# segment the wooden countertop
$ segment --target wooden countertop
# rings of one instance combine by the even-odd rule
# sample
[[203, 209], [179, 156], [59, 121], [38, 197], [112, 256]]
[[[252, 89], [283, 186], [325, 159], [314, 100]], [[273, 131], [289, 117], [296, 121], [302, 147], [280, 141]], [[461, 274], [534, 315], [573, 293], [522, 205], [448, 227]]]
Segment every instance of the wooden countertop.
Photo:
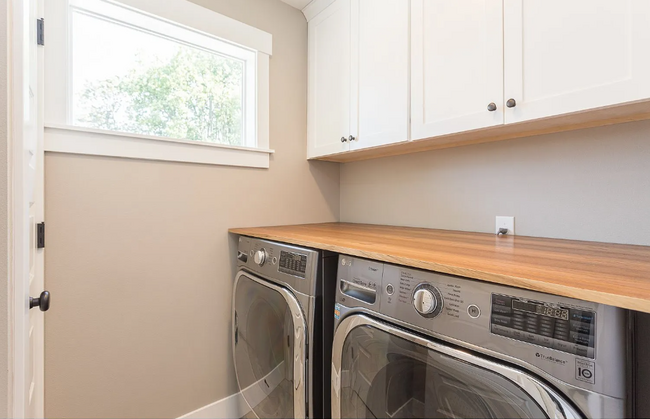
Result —
[[650, 247], [517, 236], [497, 236], [492, 234], [373, 225], [337, 223], [230, 229], [231, 233], [261, 238], [435, 271], [600, 303], [650, 313]]

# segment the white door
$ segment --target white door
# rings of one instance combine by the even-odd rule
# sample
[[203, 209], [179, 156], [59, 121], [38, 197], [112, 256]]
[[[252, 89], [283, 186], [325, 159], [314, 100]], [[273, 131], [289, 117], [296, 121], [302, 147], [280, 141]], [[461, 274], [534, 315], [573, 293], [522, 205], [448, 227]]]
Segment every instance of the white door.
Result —
[[36, 23], [42, 9], [42, 2], [38, 0], [12, 1], [12, 17], [14, 24], [12, 35], [12, 82], [14, 89], [12, 100], [12, 109], [14, 124], [12, 135], [12, 157], [14, 166], [12, 171], [13, 193], [13, 249], [15, 294], [14, 379], [14, 417], [44, 417], [44, 313], [37, 307], [30, 310], [30, 296], [38, 298], [44, 288], [44, 250], [37, 248], [36, 237], [37, 224], [43, 221], [43, 136], [42, 113], [43, 48], [37, 46]]
[[514, 99], [516, 106], [506, 110], [506, 124], [606, 106], [650, 97], [650, 0], [506, 0], [505, 5], [505, 99]]
[[412, 108], [411, 137], [415, 140], [504, 124], [503, 82], [503, 0], [457, 0], [451, 1], [411, 0], [412, 46], [412, 94], [411, 98]]
[[352, 0], [352, 54], [352, 75], [351, 86], [352, 110], [351, 131], [356, 140], [349, 142], [352, 150], [399, 142], [408, 141], [409, 102], [409, 42], [409, 2], [402, 0]]
[[308, 31], [309, 45], [308, 156], [310, 158], [337, 153], [349, 150], [350, 119], [350, 0], [337, 0], [310, 22]]

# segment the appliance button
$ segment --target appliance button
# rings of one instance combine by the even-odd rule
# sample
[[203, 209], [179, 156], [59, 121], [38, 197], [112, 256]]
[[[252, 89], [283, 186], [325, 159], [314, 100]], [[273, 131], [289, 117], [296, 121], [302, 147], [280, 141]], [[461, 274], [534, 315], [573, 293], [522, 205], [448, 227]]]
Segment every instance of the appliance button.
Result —
[[584, 347], [579, 346], [575, 348], [575, 354], [579, 356], [586, 357], [588, 357], [589, 353], [588, 349], [590, 348]]
[[492, 333], [502, 336], [507, 337], [512, 337], [513, 335], [512, 330], [506, 327], [501, 326], [496, 324], [492, 324], [491, 329]]
[[515, 329], [523, 331], [525, 328], [526, 327], [522, 324], [513, 322], [513, 326], [511, 326]]
[[593, 312], [571, 309], [570, 312], [570, 316], [571, 320], [578, 321], [585, 323], [592, 323], [594, 320], [595, 315]]
[[549, 333], [551, 336], [553, 333], [553, 328], [551, 327], [545, 326], [543, 325], [539, 327], [539, 331], [543, 333]]
[[492, 308], [492, 313], [506, 315], [510, 315], [512, 312], [512, 308], [503, 306], [493, 305]]
[[394, 293], [394, 288], [392, 284], [388, 284], [386, 287], [386, 293], [389, 295], [393, 295]]
[[575, 345], [571, 343], [555, 339], [553, 345], [553, 349], [556, 349], [564, 352], [571, 353], [573, 354], [575, 349]]
[[479, 318], [481, 313], [480, 308], [476, 305], [473, 304], [468, 306], [467, 311], [469, 316], [474, 319]]
[[492, 303], [493, 305], [511, 307], [512, 302], [512, 298], [500, 295], [494, 294], [492, 296]]
[[526, 331], [523, 335], [523, 340], [527, 342], [536, 344], [538, 341], [536, 334], [528, 331]]
[[275, 265], [276, 265], [278, 261], [277, 257], [273, 257], [272, 260], [272, 264]]
[[574, 332], [577, 332], [585, 334], [589, 334], [591, 333], [592, 325], [589, 323], [584, 323], [576, 321], [571, 321], [570, 324], [570, 330]]
[[594, 340], [592, 336], [590, 335], [582, 334], [574, 332], [570, 332], [570, 341], [582, 346], [589, 346], [593, 347], [594, 345]]
[[542, 336], [538, 336], [537, 339], [537, 344], [548, 348], [552, 348], [553, 346], [553, 341], [552, 337]]
[[511, 326], [512, 321], [509, 317], [497, 315], [492, 315], [491, 321], [493, 325], [494, 324], [509, 327]]

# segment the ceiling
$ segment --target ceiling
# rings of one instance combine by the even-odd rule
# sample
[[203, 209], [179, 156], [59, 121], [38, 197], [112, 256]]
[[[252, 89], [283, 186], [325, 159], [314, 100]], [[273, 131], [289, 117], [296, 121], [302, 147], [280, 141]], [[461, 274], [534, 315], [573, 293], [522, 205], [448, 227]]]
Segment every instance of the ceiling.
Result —
[[281, 0], [284, 2], [300, 10], [304, 9], [312, 0]]

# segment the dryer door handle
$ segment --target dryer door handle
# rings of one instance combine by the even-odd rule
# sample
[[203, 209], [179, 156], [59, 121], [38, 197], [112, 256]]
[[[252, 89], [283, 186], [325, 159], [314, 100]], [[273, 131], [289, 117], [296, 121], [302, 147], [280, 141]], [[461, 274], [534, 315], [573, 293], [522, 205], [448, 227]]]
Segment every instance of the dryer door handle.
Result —
[[235, 309], [234, 316], [234, 345], [236, 346], [238, 343], [238, 317], [237, 312]]

